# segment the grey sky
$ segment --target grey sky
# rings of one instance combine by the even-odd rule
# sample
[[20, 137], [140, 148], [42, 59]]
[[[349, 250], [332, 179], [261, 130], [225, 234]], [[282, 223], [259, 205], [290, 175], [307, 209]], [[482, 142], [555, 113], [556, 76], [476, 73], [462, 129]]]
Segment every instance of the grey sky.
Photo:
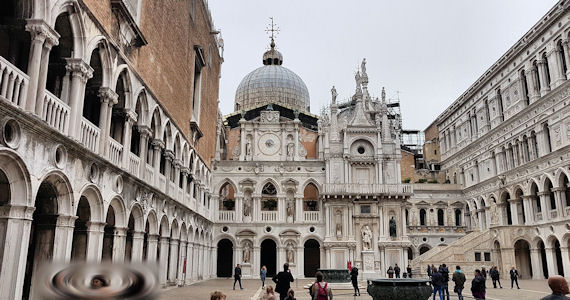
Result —
[[363, 57], [367, 59], [367, 72], [369, 76], [369, 92], [380, 97], [381, 86], [386, 86], [387, 98], [396, 98], [398, 90], [402, 109], [404, 128], [423, 130], [544, 15], [558, 1], [552, 0], [429, 0], [414, 1], [404, 0], [335, 1], [329, 0], [283, 0], [279, 1], [257, 0], [209, 0], [215, 25], [222, 30], [225, 48], [220, 87], [220, 106], [224, 115], [233, 112], [234, 93], [242, 78], [249, 72], [262, 65], [261, 56], [269, 46], [269, 38], [265, 32], [270, 16], [274, 18], [281, 31], [276, 38], [277, 49], [285, 56], [283, 65], [298, 74], [304, 81], [309, 89], [312, 113], [319, 114], [321, 106], [330, 101], [330, 88], [335, 85], [340, 99], [346, 99], [354, 93], [355, 86], [354, 75]]

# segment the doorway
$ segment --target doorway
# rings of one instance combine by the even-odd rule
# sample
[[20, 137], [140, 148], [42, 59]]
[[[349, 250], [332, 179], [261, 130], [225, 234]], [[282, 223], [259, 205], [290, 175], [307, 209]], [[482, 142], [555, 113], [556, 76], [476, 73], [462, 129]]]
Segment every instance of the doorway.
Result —
[[271, 277], [275, 275], [277, 270], [276, 266], [277, 262], [277, 250], [276, 243], [270, 239], [265, 239], [261, 244], [260, 255], [261, 253], [260, 263], [261, 261], [261, 266], [266, 266], [267, 270], [267, 277]]
[[320, 245], [315, 239], [310, 239], [305, 242], [304, 247], [304, 277], [314, 277], [316, 272], [320, 267]]
[[217, 253], [217, 277], [232, 277], [233, 257], [233, 243], [228, 239], [223, 239], [218, 242], [217, 248], [218, 246]]

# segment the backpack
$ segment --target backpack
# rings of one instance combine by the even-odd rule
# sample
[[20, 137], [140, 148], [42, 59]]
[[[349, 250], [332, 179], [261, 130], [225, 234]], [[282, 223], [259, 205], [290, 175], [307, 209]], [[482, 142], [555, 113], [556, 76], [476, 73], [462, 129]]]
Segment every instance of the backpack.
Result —
[[328, 283], [324, 283], [326, 284], [323, 286], [320, 285], [320, 282], [317, 282], [318, 289], [317, 294], [317, 295], [316, 299], [321, 300], [319, 299], [324, 299], [324, 300], [328, 299], [328, 291], [327, 289]]

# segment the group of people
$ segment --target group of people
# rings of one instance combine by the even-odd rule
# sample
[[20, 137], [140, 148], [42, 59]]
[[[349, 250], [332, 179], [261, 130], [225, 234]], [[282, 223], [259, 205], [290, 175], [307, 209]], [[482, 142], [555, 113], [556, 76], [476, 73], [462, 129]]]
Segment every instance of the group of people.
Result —
[[[394, 267], [390, 266], [389, 267], [387, 271], [387, 274], [389, 278], [396, 278], [400, 278], [401, 270], [400, 268], [396, 263]], [[406, 278], [406, 277], [411, 278], [412, 278], [412, 270], [410, 266], [409, 265], [406, 269], [406, 272], [403, 273], [403, 277]]]

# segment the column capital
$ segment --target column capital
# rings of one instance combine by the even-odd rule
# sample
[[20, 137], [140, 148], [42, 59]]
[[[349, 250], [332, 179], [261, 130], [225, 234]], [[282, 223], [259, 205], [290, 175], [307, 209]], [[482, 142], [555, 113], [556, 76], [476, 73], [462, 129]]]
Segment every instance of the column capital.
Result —
[[173, 163], [175, 168], [181, 168], [182, 164], [182, 160], [178, 159], [173, 159]]
[[95, 222], [90, 221], [86, 222], [88, 228], [87, 231], [93, 231], [104, 232], [104, 228], [106, 224], [105, 222]]
[[166, 150], [165, 151], [165, 159], [171, 162], [175, 160], [175, 156], [173, 151], [168, 149]]
[[190, 169], [187, 167], [182, 166], [180, 167], [180, 171], [184, 176], [188, 176], [190, 173]]
[[35, 212], [35, 207], [27, 206], [8, 205], [4, 206], [0, 206], [0, 219], [17, 219], [32, 220], [33, 214], [34, 210]]
[[86, 82], [93, 77], [93, 73], [94, 71], [92, 67], [87, 63], [83, 60], [79, 58], [66, 58], [66, 70], [72, 74], [72, 76], [76, 76], [80, 78], [84, 83]]
[[101, 103], [107, 103], [111, 106], [118, 103], [118, 94], [112, 90], [108, 87], [101, 87], [98, 92], [98, 95], [100, 99]]
[[114, 235], [119, 236], [126, 236], [128, 229], [129, 228], [123, 227], [115, 227], [114, 231]]
[[63, 215], [59, 215], [57, 219], [57, 221], [56, 226], [63, 227], [74, 227], [75, 220], [79, 217], [70, 215], [69, 216]]
[[158, 139], [153, 139], [152, 141], [152, 145], [155, 149], [160, 148], [158, 149], [163, 149], [165, 148], [165, 144], [162, 140]]
[[158, 241], [158, 240], [160, 236], [157, 234], [149, 234], [147, 238], [147, 239], [149, 242], [152, 241]]
[[543, 192], [539, 192], [536, 194], [540, 197], [546, 196], [550, 193], [547, 191], [541, 191]]
[[43, 45], [51, 49], [51, 47], [59, 45], [59, 41], [60, 35], [48, 24], [44, 20], [40, 19], [27, 19], [26, 21], [25, 30], [30, 32], [33, 40], [38, 40], [46, 43]]
[[137, 128], [141, 137], [148, 137], [152, 135], [152, 131], [151, 130], [148, 126], [144, 125], [138, 125]]
[[134, 110], [130, 109], [125, 109], [125, 114], [126, 122], [132, 123], [131, 124], [131, 125], [137, 122], [138, 120], [138, 115]]

